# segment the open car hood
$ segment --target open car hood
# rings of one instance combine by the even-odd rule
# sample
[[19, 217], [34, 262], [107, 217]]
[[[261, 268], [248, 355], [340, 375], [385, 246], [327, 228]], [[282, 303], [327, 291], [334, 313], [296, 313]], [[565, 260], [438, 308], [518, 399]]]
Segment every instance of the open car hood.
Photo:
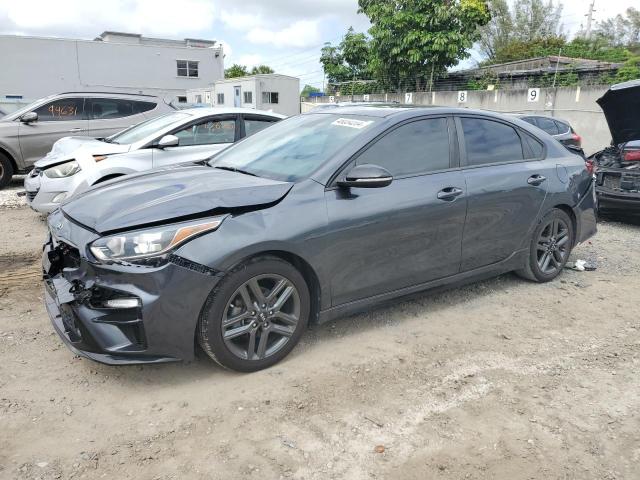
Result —
[[249, 208], [277, 202], [287, 194], [293, 184], [194, 164], [188, 164], [143, 172], [108, 181], [72, 199], [61, 207], [65, 215], [99, 233], [123, 230], [150, 225], [167, 223], [224, 212], [239, 208]]
[[633, 140], [640, 140], [640, 80], [633, 80], [626, 82], [613, 85], [597, 102], [603, 110], [606, 119], [611, 133], [614, 144], [618, 145]]

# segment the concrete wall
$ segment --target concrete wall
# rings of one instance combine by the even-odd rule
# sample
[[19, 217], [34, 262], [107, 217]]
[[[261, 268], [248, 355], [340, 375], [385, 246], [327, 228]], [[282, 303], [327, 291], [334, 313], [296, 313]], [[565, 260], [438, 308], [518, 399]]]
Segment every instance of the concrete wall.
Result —
[[[587, 86], [585, 87], [573, 87], [540, 89], [539, 102], [528, 102], [528, 89], [484, 91], [467, 91], [467, 102], [458, 102], [458, 92], [430, 92], [410, 93], [411, 99], [406, 98], [406, 94], [373, 94], [368, 96], [369, 101], [380, 101], [406, 103], [406, 99], [412, 104], [451, 106], [474, 108], [509, 113], [531, 113], [551, 116], [568, 121], [583, 139], [583, 147], [588, 155], [610, 144], [611, 136], [603, 114], [595, 101], [607, 90], [609, 86]], [[302, 111], [308, 111], [318, 103], [328, 103], [331, 97], [318, 97], [302, 104]], [[334, 102], [351, 101], [351, 96], [334, 97]], [[364, 95], [354, 95], [354, 101], [364, 101]]]
[[[178, 46], [138, 45], [123, 43], [15, 36], [0, 36], [0, 58], [2, 62], [2, 72], [0, 76], [0, 98], [10, 95], [22, 95], [24, 99], [34, 100], [44, 96], [65, 91], [117, 91], [153, 94], [169, 100], [185, 93], [189, 88], [202, 87], [212, 84], [224, 76], [223, 54], [221, 47], [209, 48]], [[176, 60], [199, 61], [199, 78], [190, 78], [177, 76]]]

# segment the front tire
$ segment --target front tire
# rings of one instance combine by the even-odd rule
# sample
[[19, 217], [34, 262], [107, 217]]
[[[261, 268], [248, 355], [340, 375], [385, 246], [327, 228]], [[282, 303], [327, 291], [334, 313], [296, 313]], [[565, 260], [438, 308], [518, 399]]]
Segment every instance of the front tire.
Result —
[[550, 281], [557, 277], [566, 264], [574, 244], [573, 222], [567, 213], [559, 209], [552, 209], [541, 219], [532, 235], [528, 257], [524, 268], [515, 272], [521, 277], [540, 283]]
[[0, 152], [0, 189], [2, 189], [7, 186], [8, 186], [11, 180], [14, 173], [13, 165], [8, 157]]
[[300, 272], [288, 262], [276, 257], [257, 257], [233, 269], [216, 287], [209, 296], [202, 310], [197, 329], [198, 342], [204, 351], [215, 361], [224, 367], [243, 372], [252, 372], [272, 366], [288, 355], [298, 342], [307, 326], [310, 312], [310, 298], [308, 286]]

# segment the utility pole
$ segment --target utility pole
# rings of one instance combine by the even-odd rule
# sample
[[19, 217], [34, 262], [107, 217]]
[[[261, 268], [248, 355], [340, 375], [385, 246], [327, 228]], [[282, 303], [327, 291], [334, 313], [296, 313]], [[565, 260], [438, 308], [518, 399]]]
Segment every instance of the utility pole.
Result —
[[592, 0], [590, 4], [588, 13], [585, 15], [587, 18], [586, 28], [585, 33], [585, 37], [587, 40], [590, 39], [591, 35], [591, 31], [593, 18], [593, 14], [595, 11], [594, 7], [595, 1], [596, 0]]

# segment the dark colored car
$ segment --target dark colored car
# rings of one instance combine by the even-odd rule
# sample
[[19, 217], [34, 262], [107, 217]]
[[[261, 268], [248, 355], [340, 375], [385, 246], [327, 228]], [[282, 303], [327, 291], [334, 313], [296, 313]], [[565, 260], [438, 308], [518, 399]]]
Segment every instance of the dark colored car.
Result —
[[548, 133], [565, 146], [571, 146], [581, 148], [582, 139], [568, 122], [550, 117], [537, 115], [517, 115], [523, 120], [535, 126]]
[[596, 190], [599, 210], [603, 212], [611, 211], [637, 214], [640, 213], [640, 79], [614, 85], [597, 101], [604, 113], [612, 136], [612, 145], [592, 155], [588, 160], [594, 165], [596, 173]]
[[73, 199], [51, 214], [48, 223], [51, 235], [43, 250], [46, 305], [55, 329], [72, 351], [109, 364], [192, 360], [196, 342], [221, 365], [241, 371], [253, 371], [270, 366], [289, 354], [310, 322], [322, 322], [425, 289], [463, 283], [512, 271], [536, 282], [550, 281], [560, 273], [573, 247], [596, 233], [593, 180], [580, 156], [573, 155], [545, 133], [521, 121], [496, 114], [455, 108], [341, 107], [289, 118], [240, 142], [206, 162], [144, 172], [108, 182]]

